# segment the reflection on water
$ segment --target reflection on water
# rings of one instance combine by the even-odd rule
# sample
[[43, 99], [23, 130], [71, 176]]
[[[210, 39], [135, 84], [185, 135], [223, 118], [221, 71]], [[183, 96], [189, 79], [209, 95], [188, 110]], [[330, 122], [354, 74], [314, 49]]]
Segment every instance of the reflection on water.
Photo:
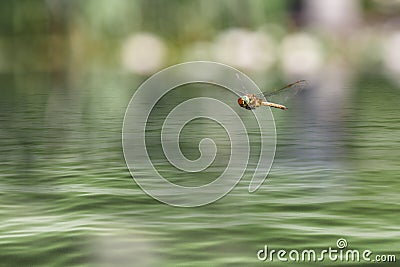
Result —
[[[224, 198], [211, 205], [190, 209], [169, 207], [154, 200], [141, 191], [133, 181], [125, 165], [121, 149], [121, 129], [123, 116], [132, 92], [103, 77], [95, 77], [100, 81], [96, 86], [79, 84], [74, 88], [49, 88], [47, 75], [30, 77], [31, 90], [22, 90], [8, 77], [1, 77], [8, 89], [2, 88], [0, 123], [1, 214], [0, 245], [2, 262], [6, 265], [72, 265], [76, 264], [134, 266], [202, 266], [206, 265], [221, 266], [236, 263], [239, 267], [259, 264], [255, 253], [266, 244], [276, 248], [299, 249], [334, 247], [338, 237], [346, 238], [351, 249], [370, 249], [375, 253], [398, 253], [400, 235], [398, 165], [400, 137], [398, 91], [389, 84], [379, 81], [362, 82], [356, 90], [351, 105], [345, 106], [338, 127], [312, 119], [315, 111], [296, 103], [286, 112], [274, 111], [278, 135], [277, 155], [268, 179], [256, 193], [249, 195], [247, 188], [251, 176], [247, 173], [236, 188]], [[211, 127], [210, 136], [214, 136], [222, 154], [229, 150], [224, 131], [212, 124], [201, 123], [186, 127], [183, 134], [190, 136], [203, 135], [205, 127]], [[198, 154], [195, 137], [192, 146], [187, 138], [183, 146], [184, 153], [194, 157]], [[159, 161], [157, 167], [162, 172], [170, 169], [164, 161]], [[223, 170], [220, 165], [211, 171], [218, 173]], [[224, 155], [220, 155], [219, 163], [227, 162]], [[198, 178], [206, 181], [209, 177], [204, 174]], [[232, 95], [232, 105], [236, 105], [236, 99]]]

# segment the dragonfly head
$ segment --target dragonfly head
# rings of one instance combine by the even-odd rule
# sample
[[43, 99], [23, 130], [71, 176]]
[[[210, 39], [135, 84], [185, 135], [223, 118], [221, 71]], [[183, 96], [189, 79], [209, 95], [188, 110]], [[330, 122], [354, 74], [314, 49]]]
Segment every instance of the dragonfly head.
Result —
[[238, 103], [241, 107], [246, 108], [247, 108], [247, 107], [250, 102], [250, 100], [248, 96], [246, 95], [243, 96], [238, 99]]

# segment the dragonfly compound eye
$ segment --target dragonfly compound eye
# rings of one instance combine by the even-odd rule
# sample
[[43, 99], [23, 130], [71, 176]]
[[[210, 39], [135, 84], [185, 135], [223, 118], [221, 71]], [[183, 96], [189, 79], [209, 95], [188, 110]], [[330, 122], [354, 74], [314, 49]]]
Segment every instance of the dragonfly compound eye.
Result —
[[239, 106], [244, 107], [242, 108], [246, 108], [248, 106], [248, 102], [247, 104], [244, 99], [241, 97], [242, 98], [238, 98], [238, 102]]
[[242, 98], [245, 103], [245, 104], [249, 104], [250, 100], [248, 96], [244, 95], [246, 96], [243, 96]]

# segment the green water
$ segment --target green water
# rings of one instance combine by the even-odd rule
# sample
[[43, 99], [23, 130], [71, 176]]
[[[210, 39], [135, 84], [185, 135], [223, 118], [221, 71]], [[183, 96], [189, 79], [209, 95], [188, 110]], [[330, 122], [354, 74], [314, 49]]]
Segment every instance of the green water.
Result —
[[[274, 249], [310, 249], [321, 250], [336, 246], [337, 239], [345, 238], [350, 249], [372, 250], [374, 254], [395, 254], [399, 262], [400, 240], [399, 194], [400, 124], [399, 88], [380, 79], [364, 80], [358, 83], [337, 114], [327, 119], [311, 107], [290, 109], [286, 112], [274, 111], [278, 135], [277, 154], [268, 178], [256, 193], [249, 194], [247, 189], [251, 176], [247, 172], [240, 183], [230, 194], [213, 204], [196, 208], [178, 208], [159, 203], [148, 196], [135, 184], [125, 165], [121, 144], [121, 129], [125, 109], [139, 81], [132, 81], [124, 75], [113, 74], [87, 77], [70, 82], [61, 82], [48, 74], [1, 75], [0, 122], [0, 266], [266, 266], [287, 266], [292, 263], [262, 261], [257, 260], [257, 252], [266, 245]], [[295, 263], [295, 266], [366, 266], [366, 262], [354, 263], [325, 261], [321, 262]], [[215, 139], [220, 139], [222, 151], [226, 148], [224, 131], [211, 125]], [[396, 263], [371, 263], [367, 266], [396, 266]], [[161, 172], [171, 167], [161, 161], [157, 166]], [[186, 129], [187, 134], [197, 131], [194, 125]], [[183, 145], [188, 153], [190, 159], [190, 146]], [[194, 147], [192, 157], [199, 151]]]

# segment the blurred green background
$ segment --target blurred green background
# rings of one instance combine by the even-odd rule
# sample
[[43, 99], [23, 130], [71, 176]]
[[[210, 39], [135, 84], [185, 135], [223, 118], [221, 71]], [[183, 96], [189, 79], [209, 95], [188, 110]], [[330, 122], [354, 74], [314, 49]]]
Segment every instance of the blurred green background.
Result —
[[[0, 1], [0, 266], [255, 266], [259, 265], [286, 266], [291, 263], [260, 262], [255, 254], [267, 244], [274, 249], [323, 249], [336, 246], [337, 238], [346, 238], [350, 249], [370, 249], [376, 254], [392, 254], [400, 256], [399, 182], [400, 134], [400, 40], [400, 1], [313, 0], [295, 1], [268, 0], [234, 1], [165, 1], [47, 0]], [[217, 202], [204, 207], [188, 209], [170, 207], [147, 196], [133, 181], [125, 165], [121, 144], [121, 130], [124, 112], [135, 90], [144, 80], [165, 67], [191, 60], [209, 60], [228, 64], [246, 73], [263, 89], [274, 88], [298, 79], [308, 79], [309, 87], [291, 102], [288, 112], [274, 111], [278, 142], [274, 165], [264, 185], [254, 195], [246, 192], [251, 175], [247, 174], [231, 193]], [[365, 262], [299, 262], [295, 266], [366, 266]], [[186, 129], [189, 141], [205, 124]], [[225, 132], [217, 130], [208, 132], [217, 139], [226, 139]], [[367, 266], [396, 266], [396, 263], [369, 262]], [[227, 101], [239, 110], [235, 97], [227, 96]], [[160, 171], [169, 167], [166, 161], [156, 164]], [[174, 100], [163, 101], [173, 106], [180, 102], [175, 93]], [[163, 113], [172, 107], [166, 104], [159, 107]], [[193, 143], [192, 150], [197, 151], [197, 143]], [[154, 118], [155, 122], [162, 123], [162, 118]], [[222, 141], [222, 152], [228, 146]]]

